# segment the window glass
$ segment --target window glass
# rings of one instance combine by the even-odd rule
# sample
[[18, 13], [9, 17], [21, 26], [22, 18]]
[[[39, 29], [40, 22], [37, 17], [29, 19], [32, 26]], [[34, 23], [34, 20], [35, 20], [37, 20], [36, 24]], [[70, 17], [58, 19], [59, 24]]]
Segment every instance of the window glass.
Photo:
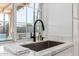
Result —
[[8, 25], [9, 19], [8, 14], [5, 14], [5, 15], [2, 13], [0, 13], [0, 41], [5, 41], [7, 39], [8, 35]]
[[[37, 4], [32, 3], [28, 4], [27, 8], [26, 6], [22, 8], [17, 11], [17, 29], [18, 39], [24, 39], [28, 38], [29, 40], [30, 36], [30, 33], [34, 31], [33, 30], [34, 20], [37, 20], [37, 15], [38, 17], [37, 13], [38, 15], [37, 11], [38, 13], [38, 4]], [[35, 5], [35, 10], [34, 8]], [[34, 18], [35, 16], [35, 19]]]
[[24, 39], [26, 36], [26, 7], [24, 7], [20, 9], [17, 11], [17, 22], [16, 20], [17, 24], [17, 29], [18, 39]]

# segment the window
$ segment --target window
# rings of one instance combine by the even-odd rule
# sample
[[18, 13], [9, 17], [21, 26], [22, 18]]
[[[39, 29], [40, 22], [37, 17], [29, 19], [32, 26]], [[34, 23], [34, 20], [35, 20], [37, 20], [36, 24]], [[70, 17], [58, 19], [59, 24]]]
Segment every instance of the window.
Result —
[[0, 41], [3, 41], [7, 39], [8, 35], [8, 20], [9, 22], [8, 18], [9, 20], [8, 14], [5, 14], [5, 15], [2, 13], [0, 13]]
[[38, 14], [37, 16], [38, 12], [38, 4], [37, 4], [32, 3], [28, 4], [27, 8], [26, 6], [22, 8], [17, 11], [17, 29], [18, 39], [24, 39], [28, 38], [29, 40], [30, 36], [30, 33], [34, 31], [33, 30], [34, 21], [37, 20], [38, 16], [37, 18]]
[[24, 7], [20, 9], [17, 11], [17, 29], [18, 39], [22, 39], [26, 37], [26, 7]]

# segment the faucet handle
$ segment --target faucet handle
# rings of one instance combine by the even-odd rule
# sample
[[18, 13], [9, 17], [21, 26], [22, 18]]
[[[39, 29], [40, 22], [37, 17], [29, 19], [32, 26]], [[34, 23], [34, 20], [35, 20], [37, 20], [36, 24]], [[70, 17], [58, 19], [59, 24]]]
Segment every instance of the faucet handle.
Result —
[[30, 36], [30, 38], [33, 38], [33, 35], [31, 31]]

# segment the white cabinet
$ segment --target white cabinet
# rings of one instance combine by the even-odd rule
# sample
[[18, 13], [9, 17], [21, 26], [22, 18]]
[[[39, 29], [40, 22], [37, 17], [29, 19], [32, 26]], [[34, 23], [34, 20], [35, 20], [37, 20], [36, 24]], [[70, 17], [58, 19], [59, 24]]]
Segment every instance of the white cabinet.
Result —
[[75, 56], [79, 56], [79, 3], [73, 3], [73, 36], [74, 48], [74, 54]]
[[73, 47], [69, 47], [71, 48], [65, 49], [65, 50], [60, 52], [53, 56], [73, 56]]
[[79, 20], [73, 18], [73, 36], [74, 48], [74, 55], [78, 56], [79, 54]]
[[79, 4], [77, 3], [73, 3], [73, 17], [78, 18], [79, 18]]

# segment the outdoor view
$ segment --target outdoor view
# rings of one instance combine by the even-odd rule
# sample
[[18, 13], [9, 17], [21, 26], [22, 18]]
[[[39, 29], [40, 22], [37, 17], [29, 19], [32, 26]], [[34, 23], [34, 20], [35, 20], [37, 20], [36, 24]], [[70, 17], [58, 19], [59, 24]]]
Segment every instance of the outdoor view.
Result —
[[[19, 38], [17, 39], [25, 39], [30, 37], [30, 33], [33, 32], [33, 24], [37, 17], [38, 5], [39, 4], [30, 3], [32, 4], [28, 4], [30, 5], [26, 7], [26, 6], [17, 11], [17, 30], [18, 36]], [[34, 12], [35, 12], [35, 13], [34, 14]], [[34, 20], [34, 18], [35, 18], [35, 19]]]
[[6, 32], [8, 35], [7, 31], [8, 33], [8, 23], [9, 19], [8, 14], [5, 14], [5, 15], [2, 13], [0, 13], [0, 41], [2, 41], [6, 40], [7, 34], [6, 36]]
[[[16, 28], [17, 31], [18, 39], [25, 39], [30, 37], [30, 33], [33, 32], [33, 24], [35, 20], [36, 20], [38, 15], [37, 16], [38, 12], [38, 3], [34, 4], [35, 3], [33, 3], [29, 4], [26, 8], [26, 6], [18, 10], [17, 11], [17, 18], [16, 23], [17, 21], [16, 25], [17, 29]], [[9, 31], [9, 15], [7, 14], [0, 13], [0, 41], [4, 41], [7, 40]]]

